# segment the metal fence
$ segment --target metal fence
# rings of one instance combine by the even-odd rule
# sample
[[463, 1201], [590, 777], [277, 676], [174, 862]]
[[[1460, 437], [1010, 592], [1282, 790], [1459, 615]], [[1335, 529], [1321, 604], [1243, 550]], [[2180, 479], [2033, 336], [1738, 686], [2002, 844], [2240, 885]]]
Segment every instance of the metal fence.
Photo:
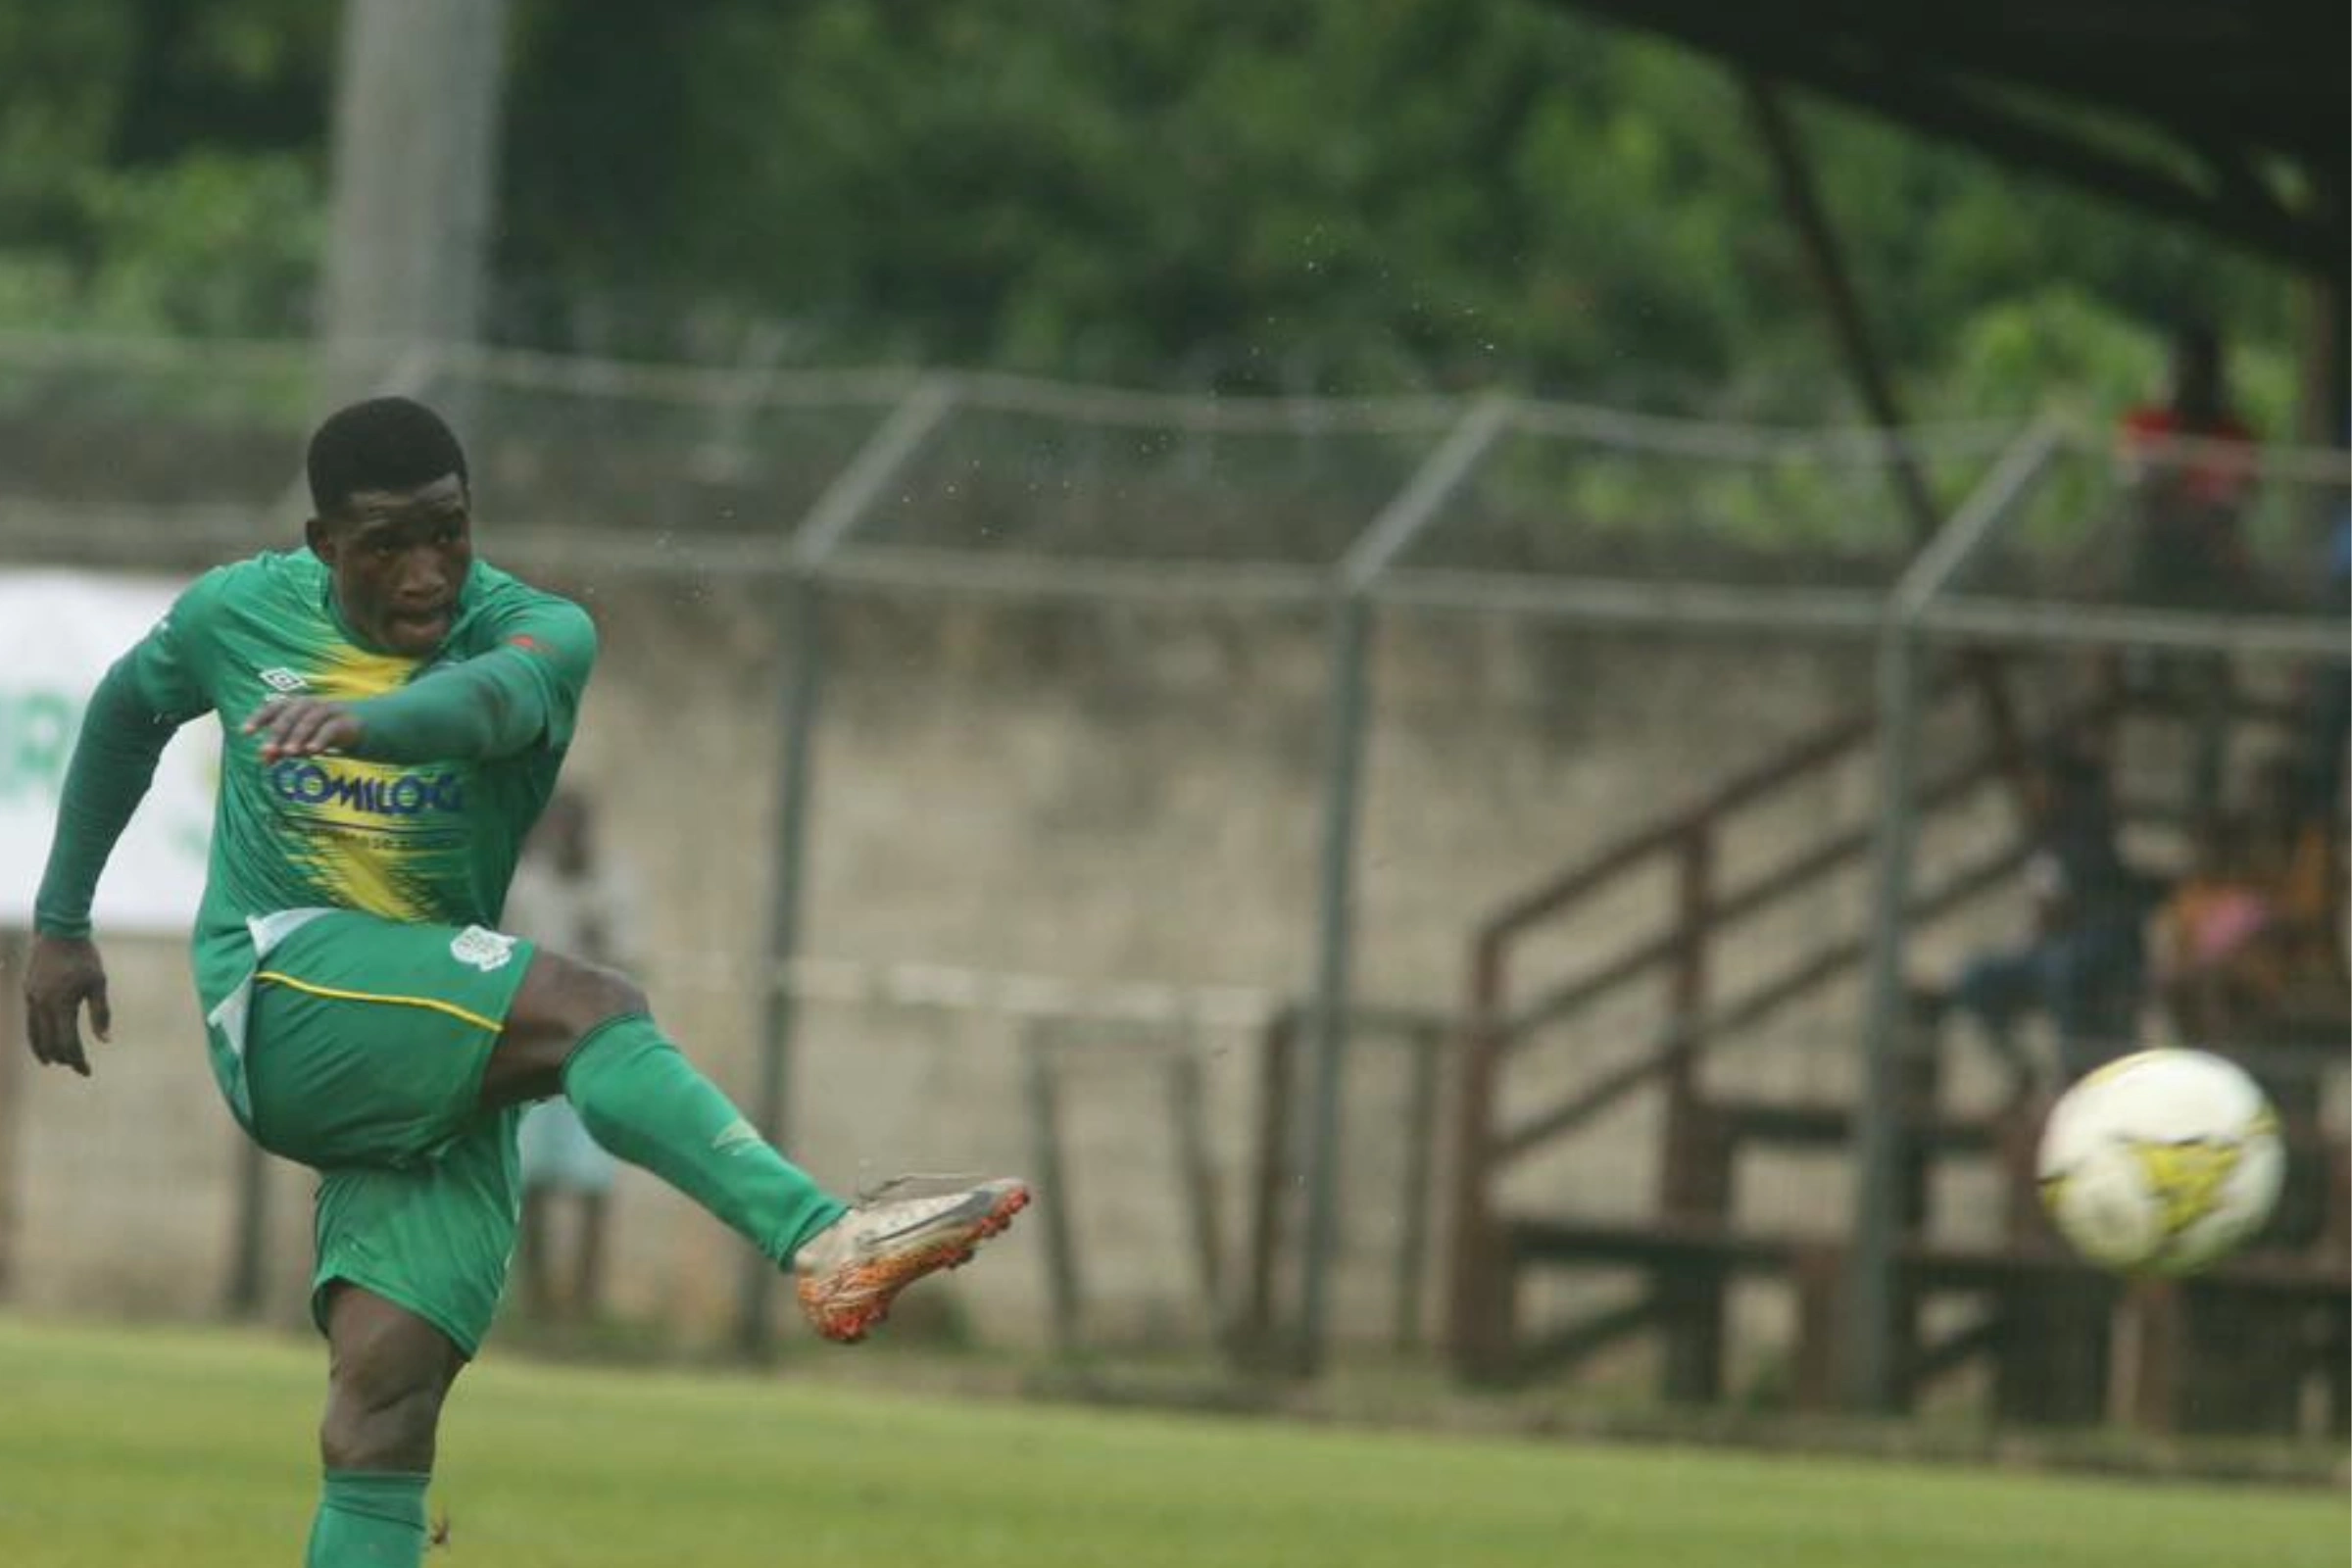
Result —
[[[1242, 996], [1216, 1038], [1242, 1041], [1295, 1001], [1307, 1024], [1309, 1090], [1289, 1167], [1303, 1173], [1303, 1254], [1291, 1320], [1310, 1364], [1346, 1287], [1327, 1266], [1348, 1247], [1349, 1015], [1364, 1001], [1445, 1007], [1466, 916], [1514, 891], [1506, 877], [1588, 845], [1492, 810], [1489, 778], [1425, 781], [1433, 810], [1492, 818], [1457, 875], [1486, 882], [1400, 915], [1400, 895], [1366, 896], [1367, 778], [1396, 703], [1439, 723], [1479, 679], [1447, 696], [1444, 663], [1486, 634], [1636, 637], [1647, 648], [1704, 647], [1735, 683], [1756, 645], [1815, 651], [1830, 694], [1867, 652], [1883, 714], [1877, 984], [1845, 1037], [1889, 1049], [1921, 661], [1952, 646], [2203, 648], [2294, 659], [2342, 653], [2343, 608], [2316, 591], [2319, 533], [2344, 507], [2341, 453], [2265, 450], [2249, 531], [2273, 591], [2255, 607], [2148, 604], [2111, 567], [2130, 524], [2106, 434], [2022, 420], [1833, 432], [1721, 426], [1497, 396], [1344, 401], [1177, 398], [976, 373], [693, 368], [600, 363], [456, 346], [385, 354], [377, 381], [452, 409], [469, 445], [484, 548], [497, 560], [608, 603], [628, 591], [755, 645], [723, 763], [762, 805], [716, 823], [759, 850], [713, 861], [736, 940], [708, 983], [758, 1009], [748, 1095], [762, 1125], [793, 1141], [808, 1115], [800, 1046], [814, 1010], [843, 1004], [809, 992], [810, 965], [855, 946], [867, 972], [941, 956], [920, 917], [861, 926], [857, 878], [811, 841], [855, 830], [858, 801], [816, 789], [820, 756], [847, 745], [832, 688], [906, 703], [959, 656], [989, 675], [1083, 665], [1100, 651], [1062, 625], [1053, 649], [958, 656], [946, 631], [972, 605], [1113, 614], [1087, 636], [1165, 654], [1144, 685], [1195, 687], [1184, 659], [1213, 663], [1199, 710], [1232, 714], [1238, 731], [1195, 738], [1229, 760], [1216, 785], [1234, 815], [1272, 758], [1296, 790], [1263, 832], [1280, 851], [1249, 866], [1280, 893], [1236, 901], [1235, 925], [1258, 924], [1263, 958], [1217, 946], [1218, 901], [1197, 890], [1168, 919], [1193, 929], [1200, 962], [1155, 960], [1161, 938], [1090, 948], [1074, 1015], [1110, 1020], [1120, 952], [1138, 956], [1174, 1015]], [[304, 345], [0, 341], [0, 551], [10, 560], [187, 566], [294, 537], [306, 504], [295, 474], [318, 385]], [[992, 884], [1076, 927], [1132, 919], [1116, 884], [1052, 860], [1035, 885]], [[1636, 753], [1592, 831], [1625, 827], [1706, 783]], [[1172, 1123], [1195, 1205], [1203, 1170], [1246, 1163], [1237, 1115]], [[1887, 1224], [1866, 1196], [1887, 1147], [1883, 1116], [1865, 1122], [1858, 1278], [1868, 1325]], [[733, 1316], [742, 1343], [764, 1346], [774, 1319], [766, 1271], [746, 1269]], [[1890, 478], [1913, 464], [1948, 521], [1931, 540], [1915, 536]], [[1230, 1305], [1236, 1270], [1210, 1265], [1230, 1225], [1210, 1213], [1190, 1248]], [[1494, 724], [1533, 722], [1579, 698], [1572, 671]], [[1084, 838], [1085, 789], [1059, 782], [1058, 839]], [[1020, 746], [1019, 714], [984, 716], [966, 744]], [[899, 677], [874, 646], [912, 626], [924, 651]], [[1366, 986], [1364, 951], [1400, 951], [1409, 925], [1417, 956]], [[1820, 717], [1797, 699], [1782, 713], [1742, 713], [1758, 737]], [[1241, 654], [1192, 646], [1241, 624], [1275, 630]], [[1092, 691], [1105, 746], [1123, 732], [1118, 692]], [[921, 793], [920, 812], [956, 809], [951, 782]], [[1399, 641], [1443, 644], [1399, 675]], [[1134, 800], [1171, 794], [1158, 777], [1123, 786]], [[1721, 736], [1683, 747], [1703, 769]], [[1004, 956], [946, 955], [992, 973]], [[1180, 849], [1151, 863], [1180, 878]], [[991, 831], [979, 810], [958, 845]]]

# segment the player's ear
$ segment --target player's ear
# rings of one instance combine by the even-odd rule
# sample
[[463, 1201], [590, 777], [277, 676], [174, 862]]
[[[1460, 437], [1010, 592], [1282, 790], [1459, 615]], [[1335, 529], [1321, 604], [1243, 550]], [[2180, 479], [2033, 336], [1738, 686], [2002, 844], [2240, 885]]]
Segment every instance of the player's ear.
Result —
[[331, 528], [319, 517], [314, 514], [305, 522], [305, 542], [312, 551], [323, 561], [332, 561], [332, 547]]

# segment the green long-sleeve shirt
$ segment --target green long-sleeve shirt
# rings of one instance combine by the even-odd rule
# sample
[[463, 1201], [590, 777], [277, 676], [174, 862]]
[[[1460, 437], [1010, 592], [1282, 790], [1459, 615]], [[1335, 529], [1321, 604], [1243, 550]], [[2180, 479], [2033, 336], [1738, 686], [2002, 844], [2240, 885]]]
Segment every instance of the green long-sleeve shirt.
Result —
[[[524, 838], [554, 787], [596, 653], [595, 629], [579, 607], [477, 562], [469, 573], [449, 637], [430, 659], [388, 654], [363, 644], [337, 612], [325, 566], [306, 550], [265, 555], [209, 572], [182, 595], [168, 616], [111, 669], [91, 698], [68, 774], [52, 852], [34, 911], [39, 931], [83, 936], [100, 871], [151, 781], [157, 758], [178, 724], [218, 711], [224, 738], [210, 866], [194, 941], [198, 989], [208, 1012], [251, 971], [250, 920], [285, 909], [346, 906], [402, 920], [495, 925]], [[261, 761], [259, 738], [241, 733], [242, 722], [270, 698], [296, 694], [351, 701], [365, 730], [356, 754]]]

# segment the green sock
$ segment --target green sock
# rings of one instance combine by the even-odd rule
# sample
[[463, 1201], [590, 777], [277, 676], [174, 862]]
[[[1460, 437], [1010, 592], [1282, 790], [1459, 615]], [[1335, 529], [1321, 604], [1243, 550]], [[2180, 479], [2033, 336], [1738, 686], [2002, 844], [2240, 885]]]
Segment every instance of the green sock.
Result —
[[611, 1018], [587, 1033], [562, 1070], [565, 1094], [595, 1141], [617, 1157], [648, 1169], [717, 1216], [780, 1265], [788, 1264], [799, 1247], [848, 1208], [766, 1144], [724, 1094], [698, 1072], [643, 1014]]
[[425, 1495], [429, 1477], [423, 1473], [326, 1471], [305, 1561], [306, 1568], [420, 1568], [426, 1544]]

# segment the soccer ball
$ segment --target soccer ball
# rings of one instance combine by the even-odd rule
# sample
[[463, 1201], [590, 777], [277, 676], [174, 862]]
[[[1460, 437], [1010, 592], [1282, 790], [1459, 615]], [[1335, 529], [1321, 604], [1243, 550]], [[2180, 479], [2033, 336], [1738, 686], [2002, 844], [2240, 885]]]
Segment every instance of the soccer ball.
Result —
[[2083, 1077], [2060, 1096], [2044, 1127], [2038, 1149], [2037, 1173], [2041, 1200], [2058, 1230], [2085, 1258], [2118, 1272], [2185, 1275], [2206, 1267], [2240, 1246], [2265, 1223], [2278, 1200], [2283, 1176], [2283, 1153], [2276, 1114], [2260, 1088], [2242, 1069], [2219, 1056], [2183, 1048], [2145, 1051], [2106, 1064]]

